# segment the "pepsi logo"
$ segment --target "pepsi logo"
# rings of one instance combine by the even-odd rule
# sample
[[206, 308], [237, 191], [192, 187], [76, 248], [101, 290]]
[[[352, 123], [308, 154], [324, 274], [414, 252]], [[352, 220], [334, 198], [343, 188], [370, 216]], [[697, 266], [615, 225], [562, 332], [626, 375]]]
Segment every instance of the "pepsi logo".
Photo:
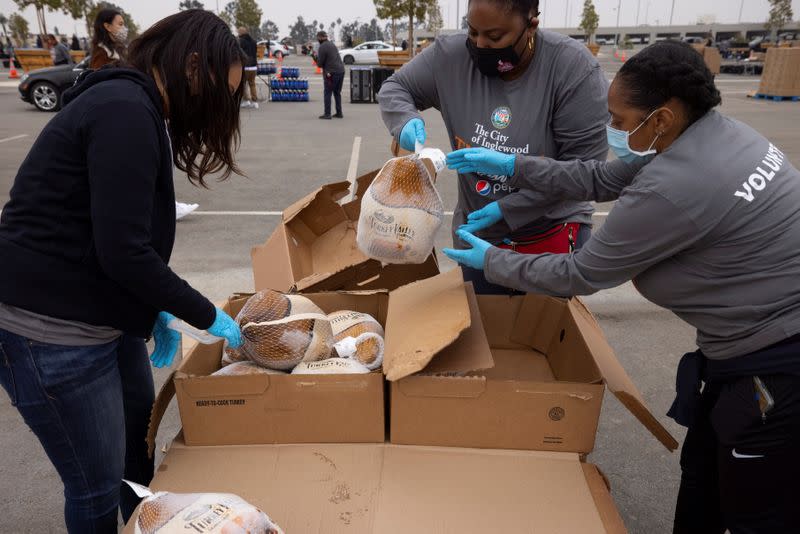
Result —
[[492, 188], [490, 182], [483, 180], [479, 180], [476, 184], [475, 188], [477, 193], [482, 196], [486, 196], [490, 193]]

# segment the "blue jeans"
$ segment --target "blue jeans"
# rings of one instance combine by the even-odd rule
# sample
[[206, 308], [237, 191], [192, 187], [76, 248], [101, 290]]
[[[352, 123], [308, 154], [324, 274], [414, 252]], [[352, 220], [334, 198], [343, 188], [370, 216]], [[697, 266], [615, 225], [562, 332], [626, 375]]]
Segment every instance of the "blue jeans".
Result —
[[331, 96], [334, 96], [336, 107], [336, 113], [340, 115], [342, 114], [342, 104], [341, 95], [345, 73], [341, 73], [331, 73], [329, 78], [326, 72], [325, 75], [324, 88], [324, 113], [327, 117], [331, 115]]
[[70, 533], [91, 534], [117, 533], [118, 508], [126, 522], [139, 501], [128, 487], [121, 490], [122, 477], [147, 486], [153, 475], [153, 461], [148, 458], [146, 440], [150, 412], [154, 398], [154, 385], [145, 343], [142, 339], [126, 336], [104, 345], [73, 347], [40, 343], [0, 329], [0, 382], [27, 424], [38, 438], [64, 483], [66, 527]]

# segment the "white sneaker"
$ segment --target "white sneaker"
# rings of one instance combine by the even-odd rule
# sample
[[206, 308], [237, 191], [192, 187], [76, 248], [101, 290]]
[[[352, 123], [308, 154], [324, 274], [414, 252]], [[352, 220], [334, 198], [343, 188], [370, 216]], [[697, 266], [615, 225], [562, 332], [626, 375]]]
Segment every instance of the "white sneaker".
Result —
[[258, 102], [253, 101], [251, 104], [254, 109], [259, 109], [259, 105]]
[[250, 108], [252, 107], [252, 103], [251, 102], [247, 100], [243, 100], [241, 103], [240, 107], [243, 108]]
[[200, 206], [197, 204], [189, 204], [181, 203], [176, 201], [176, 220], [180, 220], [191, 213], [196, 210]]

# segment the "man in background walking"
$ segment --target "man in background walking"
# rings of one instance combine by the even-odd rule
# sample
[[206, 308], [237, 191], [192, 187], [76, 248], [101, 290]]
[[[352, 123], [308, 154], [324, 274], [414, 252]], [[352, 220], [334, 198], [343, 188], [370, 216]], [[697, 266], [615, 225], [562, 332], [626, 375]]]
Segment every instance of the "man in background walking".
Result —
[[317, 56], [317, 65], [323, 70], [324, 88], [324, 114], [318, 118], [328, 120], [332, 119], [331, 110], [331, 96], [333, 95], [335, 99], [336, 109], [336, 114], [332, 117], [343, 118], [341, 97], [341, 93], [345, 74], [345, 67], [340, 57], [338, 49], [334, 43], [328, 40], [327, 32], [321, 31], [317, 33], [317, 38], [320, 44]]
[[250, 89], [245, 91], [245, 97], [249, 94], [249, 99], [243, 98], [241, 106], [245, 108], [259, 108], [258, 101], [258, 96], [256, 84], [257, 66], [257, 45], [254, 39], [250, 36], [249, 31], [246, 27], [238, 27], [238, 33], [240, 46], [247, 56], [247, 61], [244, 70], [245, 89]]

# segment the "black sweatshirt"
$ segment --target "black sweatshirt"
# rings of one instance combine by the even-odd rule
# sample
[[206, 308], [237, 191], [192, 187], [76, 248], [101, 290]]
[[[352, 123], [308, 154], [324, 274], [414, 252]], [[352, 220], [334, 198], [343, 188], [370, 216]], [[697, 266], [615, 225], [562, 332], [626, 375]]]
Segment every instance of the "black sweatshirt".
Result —
[[64, 109], [46, 125], [20, 168], [0, 220], [0, 302], [50, 317], [112, 327], [143, 338], [149, 337], [158, 311], [171, 312], [198, 328], [207, 329], [215, 318], [215, 306], [167, 267], [175, 239], [175, 201], [170, 140], [166, 130], [160, 94], [151, 78], [134, 69], [106, 68], [89, 74], [64, 95]]
[[245, 67], [257, 66], [257, 44], [253, 38], [249, 34], [245, 34], [239, 37], [239, 42], [240, 46], [247, 56], [247, 63]]

